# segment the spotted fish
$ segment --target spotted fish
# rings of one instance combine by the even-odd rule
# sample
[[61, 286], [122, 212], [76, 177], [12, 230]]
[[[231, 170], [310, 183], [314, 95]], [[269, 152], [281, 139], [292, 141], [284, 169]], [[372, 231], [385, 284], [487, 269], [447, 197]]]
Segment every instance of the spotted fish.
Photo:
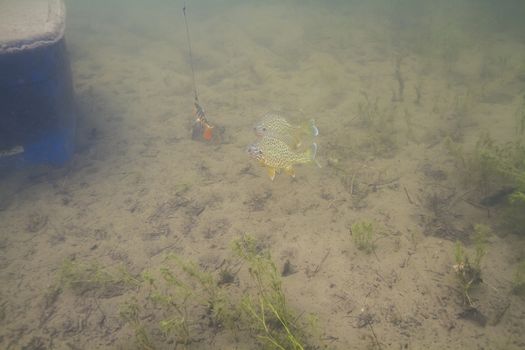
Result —
[[299, 149], [305, 139], [311, 139], [314, 137], [318, 136], [319, 132], [313, 119], [302, 125], [294, 125], [290, 123], [284, 118], [276, 113], [270, 112], [265, 115], [259, 123], [254, 126], [254, 132], [259, 138], [267, 135], [281, 140], [288, 144], [293, 149]]
[[247, 150], [248, 154], [253, 158], [259, 161], [263, 166], [267, 167], [268, 173], [272, 181], [274, 179], [276, 174], [282, 169], [290, 176], [295, 177], [295, 171], [293, 165], [314, 162], [317, 151], [317, 144], [313, 142], [309, 149], [302, 153], [294, 151], [287, 143], [273, 136], [265, 135], [258, 142], [250, 145]]

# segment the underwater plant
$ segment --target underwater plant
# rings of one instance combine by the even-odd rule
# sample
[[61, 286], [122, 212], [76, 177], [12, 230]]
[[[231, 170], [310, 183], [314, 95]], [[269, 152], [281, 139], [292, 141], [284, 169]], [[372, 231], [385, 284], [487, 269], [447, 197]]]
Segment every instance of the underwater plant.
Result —
[[491, 230], [487, 225], [477, 224], [474, 227], [474, 233], [472, 237], [474, 244], [474, 254], [473, 258], [467, 253], [461, 242], [457, 241], [455, 245], [455, 260], [456, 264], [453, 267], [459, 282], [465, 304], [470, 307], [474, 305], [471, 297], [470, 292], [474, 286], [478, 285], [483, 281], [481, 277], [481, 261], [486, 253], [486, 239]]
[[473, 265], [476, 270], [481, 270], [481, 262], [482, 258], [486, 255], [486, 244], [488, 236], [492, 233], [490, 227], [484, 224], [474, 224], [474, 234], [472, 235], [472, 239], [474, 243], [475, 252], [474, 255], [474, 261]]
[[365, 100], [358, 103], [358, 109], [357, 114], [362, 126], [366, 128], [367, 134], [366, 138], [361, 146], [370, 150], [376, 156], [387, 157], [392, 156], [398, 147], [396, 136], [395, 123], [395, 108], [388, 109], [379, 107], [379, 98], [370, 99], [366, 92], [361, 92]]
[[502, 158], [502, 150], [498, 148], [488, 134], [483, 134], [479, 139], [472, 155], [469, 166], [476, 184], [483, 194], [488, 194], [501, 183], [501, 176], [508, 172]]
[[135, 342], [138, 348], [142, 350], [154, 350], [155, 348], [149, 335], [145, 327], [140, 320], [140, 314], [141, 312], [140, 307], [136, 298], [131, 298], [133, 299], [121, 305], [119, 312], [121, 318], [127, 323], [131, 325], [134, 331], [135, 337]]
[[136, 293], [120, 306], [119, 315], [134, 333], [134, 341], [137, 349], [150, 350], [160, 348], [164, 345], [187, 347], [194, 343], [202, 340], [202, 332], [207, 329], [214, 333], [223, 330], [230, 332], [235, 336], [240, 332], [257, 340], [259, 349], [303, 350], [311, 347], [308, 343], [315, 331], [315, 317], [305, 317], [304, 321], [300, 319], [300, 314], [288, 306], [281, 282], [281, 277], [269, 253], [256, 239], [249, 235], [244, 235], [233, 242], [233, 259], [245, 264], [244, 275], [248, 277], [240, 291], [238, 280], [239, 270], [233, 271], [227, 264], [216, 272], [209, 272], [195, 264], [183, 259], [175, 254], [168, 254], [159, 268], [145, 271], [139, 276], [133, 276], [123, 269], [117, 272], [97, 265], [66, 259], [60, 273], [60, 280], [63, 285], [73, 290], [79, 296], [89, 291], [100, 297], [105, 297], [109, 291], [114, 294], [116, 287], [134, 287]]
[[123, 268], [121, 268], [116, 271], [111, 271], [103, 267], [96, 263], [82, 262], [71, 259], [66, 259], [62, 264], [59, 276], [60, 285], [70, 289], [77, 295], [83, 295], [87, 292], [99, 297], [108, 297], [123, 294], [125, 290], [140, 285], [140, 281]]
[[[149, 334], [153, 332], [161, 334], [161, 338], [155, 338], [155, 342], [173, 343], [186, 346], [198, 340], [197, 336], [204, 326], [219, 329], [223, 327], [232, 328], [236, 310], [227, 297], [216, 278], [212, 274], [201, 269], [193, 263], [184, 261], [175, 254], [170, 254], [165, 258], [163, 266], [156, 270], [146, 271], [142, 274], [142, 288], [145, 299], [139, 303], [136, 297], [122, 305], [121, 318], [129, 324], [134, 331], [136, 345], [141, 349], [154, 349], [152, 338]], [[148, 313], [154, 322], [145, 325], [141, 320], [144, 313]]]
[[252, 236], [246, 235], [233, 242], [233, 252], [248, 264], [248, 270], [251, 278], [254, 283], [253, 293], [245, 295], [242, 301], [242, 308], [246, 323], [257, 338], [263, 341], [265, 348], [301, 350], [305, 349], [306, 337], [305, 326], [300, 324], [296, 315], [287, 305], [285, 296], [282, 288], [280, 276], [275, 265], [271, 259], [269, 252], [259, 248], [256, 240]]
[[193, 263], [184, 261], [178, 256], [174, 254], [169, 254], [164, 261], [165, 265], [159, 268], [160, 278], [148, 277], [148, 281], [151, 292], [148, 297], [154, 306], [161, 306], [163, 311], [158, 323], [165, 339], [173, 339], [179, 344], [189, 344], [195, 340], [197, 326], [205, 320], [207, 325], [218, 330], [223, 326], [231, 326], [235, 317], [235, 308], [231, 307], [230, 302], [215, 276], [208, 272], [201, 269]]
[[516, 270], [513, 282], [513, 293], [517, 295], [525, 296], [525, 260], [523, 260], [518, 266]]
[[363, 221], [352, 224], [351, 229], [351, 234], [354, 241], [356, 245], [359, 250], [363, 250], [365, 253], [369, 254], [374, 251], [375, 245], [373, 240], [374, 236], [374, 231], [372, 222]]
[[525, 206], [525, 171], [524, 171], [517, 176], [517, 186], [509, 197], [509, 200], [511, 204], [518, 206]]
[[501, 218], [508, 229], [517, 233], [523, 233], [523, 227], [525, 223], [525, 217], [523, 213], [525, 209], [525, 143], [520, 139], [503, 144], [496, 143], [487, 132], [479, 137], [474, 149], [466, 152], [462, 146], [449, 138], [445, 139], [445, 145], [450, 155], [455, 159], [457, 168], [462, 174], [462, 178], [469, 181], [464, 183], [478, 192], [481, 198], [480, 204], [489, 207], [499, 205], [503, 207]]
[[464, 300], [468, 306], [473, 306], [472, 300], [469, 293], [473, 285], [479, 284], [481, 280], [481, 271], [477, 269], [471, 264], [462, 244], [458, 241], [455, 245], [455, 259], [456, 263], [453, 267], [459, 282]]
[[474, 107], [474, 103], [475, 93], [471, 89], [467, 89], [464, 93], [456, 95], [454, 98], [454, 102], [451, 113], [453, 117], [452, 122], [452, 127], [449, 132], [450, 137], [456, 142], [462, 140], [464, 135], [464, 131], [467, 126], [470, 122], [470, 116]]
[[524, 226], [525, 228], [525, 215], [522, 214], [525, 213], [525, 161], [524, 163], [523, 170], [517, 177], [516, 183], [516, 187], [512, 188], [512, 193], [508, 197], [508, 206], [503, 214], [504, 223], [507, 228], [511, 231], [518, 234], [524, 235], [525, 233]]
[[525, 133], [525, 95], [523, 95], [521, 104], [518, 107], [515, 113], [516, 115], [517, 129], [518, 136], [523, 136]]
[[403, 55], [398, 55], [396, 58], [395, 70], [394, 71], [394, 76], [398, 84], [398, 88], [396, 93], [395, 89], [392, 94], [392, 101], [395, 102], [402, 102], [404, 99], [404, 94], [405, 82], [401, 69], [401, 64], [404, 57]]

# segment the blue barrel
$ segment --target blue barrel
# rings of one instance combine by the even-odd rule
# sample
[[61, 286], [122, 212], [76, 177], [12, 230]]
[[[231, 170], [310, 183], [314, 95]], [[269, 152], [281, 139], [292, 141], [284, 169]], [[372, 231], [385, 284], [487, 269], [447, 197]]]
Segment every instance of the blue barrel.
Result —
[[70, 159], [74, 151], [76, 119], [74, 96], [70, 67], [64, 38], [65, 16], [64, 3], [60, 0], [2, 0], [0, 4], [0, 166], [17, 166], [31, 164], [40, 164], [63, 165]]

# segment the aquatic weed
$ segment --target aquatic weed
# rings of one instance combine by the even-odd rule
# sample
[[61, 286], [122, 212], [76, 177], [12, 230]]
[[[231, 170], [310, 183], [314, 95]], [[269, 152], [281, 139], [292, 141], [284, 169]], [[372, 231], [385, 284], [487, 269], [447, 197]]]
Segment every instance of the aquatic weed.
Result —
[[374, 231], [372, 222], [363, 221], [352, 224], [351, 229], [351, 234], [356, 245], [358, 249], [363, 251], [368, 254], [374, 251], [375, 247], [375, 244], [373, 240], [374, 236]]
[[130, 301], [126, 302], [120, 306], [119, 314], [122, 319], [127, 323], [131, 325], [134, 331], [135, 337], [135, 342], [138, 348], [142, 350], [154, 350], [155, 347], [145, 327], [140, 320], [141, 309], [138, 303], [138, 301], [134, 296]]
[[120, 316], [135, 334], [134, 341], [137, 348], [151, 350], [162, 344], [171, 344], [186, 346], [200, 340], [199, 335], [207, 326], [214, 333], [224, 329], [234, 333], [242, 332], [257, 339], [264, 349], [283, 349], [304, 350], [313, 333], [314, 317], [309, 317], [303, 322], [299, 320], [297, 313], [288, 306], [281, 282], [281, 277], [268, 251], [262, 243], [249, 235], [244, 235], [233, 243], [234, 257], [247, 265], [245, 271], [249, 277], [240, 292], [235, 282], [239, 271], [233, 272], [231, 268], [223, 268], [214, 273], [209, 272], [195, 264], [187, 261], [174, 254], [168, 255], [159, 268], [142, 272], [139, 278], [128, 274], [119, 274], [98, 265], [67, 260], [64, 264], [61, 274], [62, 283], [71, 288], [79, 295], [92, 290], [104, 289], [106, 285], [113, 286], [114, 282], [139, 287], [137, 293], [120, 306]]
[[472, 185], [483, 194], [487, 194], [494, 190], [508, 183], [520, 183], [521, 172], [525, 170], [525, 148], [519, 141], [502, 144], [496, 143], [489, 133], [485, 132], [480, 135], [474, 148], [469, 151], [464, 150], [462, 146], [449, 138], [445, 138], [445, 145], [449, 153], [456, 161], [456, 166], [462, 174], [462, 178], [468, 179], [468, 183]]
[[91, 293], [100, 297], [109, 297], [123, 294], [127, 289], [140, 285], [141, 281], [135, 277], [131, 275], [128, 271], [123, 268], [117, 269], [107, 269], [94, 262], [82, 262], [71, 259], [66, 259], [62, 264], [59, 276], [60, 284], [72, 290], [76, 295], [83, 295], [86, 293]]
[[396, 136], [395, 123], [395, 108], [380, 108], [378, 97], [371, 99], [366, 92], [361, 92], [365, 100], [358, 102], [358, 117], [363, 127], [366, 128], [367, 134], [366, 138], [361, 146], [370, 150], [375, 156], [390, 157], [398, 148]]
[[524, 260], [517, 266], [513, 281], [513, 293], [517, 295], [525, 296], [525, 260]]
[[525, 221], [523, 214], [525, 210], [525, 143], [520, 139], [502, 144], [497, 142], [487, 133], [483, 133], [479, 138], [474, 148], [466, 151], [460, 144], [456, 143], [449, 138], [445, 139], [445, 145], [449, 152], [456, 162], [456, 166], [461, 175], [461, 179], [468, 179], [467, 185], [473, 190], [478, 191], [481, 198], [480, 204], [486, 206], [501, 206], [500, 219], [508, 230], [520, 234]]
[[516, 129], [519, 136], [523, 136], [525, 133], [525, 95], [522, 95], [522, 100], [515, 113], [516, 117], [517, 128]]
[[474, 243], [474, 255], [472, 259], [458, 240], [455, 245], [455, 261], [456, 263], [453, 268], [458, 278], [459, 283], [465, 303], [470, 307], [473, 307], [473, 303], [470, 294], [471, 289], [482, 282], [481, 273], [481, 262], [486, 253], [486, 241], [487, 237], [490, 233], [490, 229], [488, 226], [481, 224], [476, 224], [474, 227], [474, 233], [472, 236]]
[[[156, 331], [162, 334], [162, 340], [168, 343], [172, 342], [183, 345], [187, 345], [197, 340], [198, 331], [206, 320], [206, 326], [218, 329], [224, 326], [231, 329], [234, 323], [236, 310], [232, 305], [214, 275], [200, 268], [192, 262], [185, 261], [175, 254], [171, 254], [166, 257], [162, 266], [155, 270], [142, 272], [142, 287], [145, 288], [146, 296], [139, 308], [136, 298], [132, 299], [131, 305], [137, 304], [135, 308], [140, 313], [155, 311], [153, 319], [157, 326], [149, 325]], [[135, 331], [137, 345], [140, 347], [147, 342], [148, 336], [145, 326], [139, 322], [125, 314], [124, 320], [128, 322]], [[124, 304], [124, 308], [130, 306]]]
[[260, 249], [256, 240], [251, 235], [245, 235], [234, 242], [234, 252], [248, 264], [250, 276], [255, 285], [252, 294], [248, 294], [243, 298], [241, 306], [248, 326], [265, 345], [273, 349], [284, 349], [304, 350], [306, 342], [306, 326], [299, 323], [293, 311], [288, 307], [284, 293], [282, 289], [280, 276], [275, 265], [272, 260], [268, 251]]

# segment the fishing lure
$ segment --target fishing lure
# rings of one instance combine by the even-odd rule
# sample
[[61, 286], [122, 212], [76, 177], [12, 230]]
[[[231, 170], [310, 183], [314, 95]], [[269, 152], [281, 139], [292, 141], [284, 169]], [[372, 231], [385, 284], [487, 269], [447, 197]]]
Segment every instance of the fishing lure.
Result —
[[194, 104], [194, 112], [195, 120], [192, 129], [192, 139], [198, 139], [201, 137], [208, 141], [210, 141], [213, 137], [213, 130], [214, 126], [211, 125], [208, 121], [204, 110], [200, 104], [197, 95], [195, 95]]
[[214, 126], [209, 123], [208, 119], [204, 110], [199, 101], [197, 89], [196, 85], [195, 72], [193, 62], [193, 58], [192, 54], [191, 43], [188, 24], [186, 14], [186, 5], [184, 2], [183, 11], [186, 30], [190, 63], [192, 74], [192, 78], [194, 94], [194, 109], [193, 114], [195, 118], [192, 128], [192, 139], [203, 139], [207, 141], [211, 141], [213, 137], [213, 130]]

